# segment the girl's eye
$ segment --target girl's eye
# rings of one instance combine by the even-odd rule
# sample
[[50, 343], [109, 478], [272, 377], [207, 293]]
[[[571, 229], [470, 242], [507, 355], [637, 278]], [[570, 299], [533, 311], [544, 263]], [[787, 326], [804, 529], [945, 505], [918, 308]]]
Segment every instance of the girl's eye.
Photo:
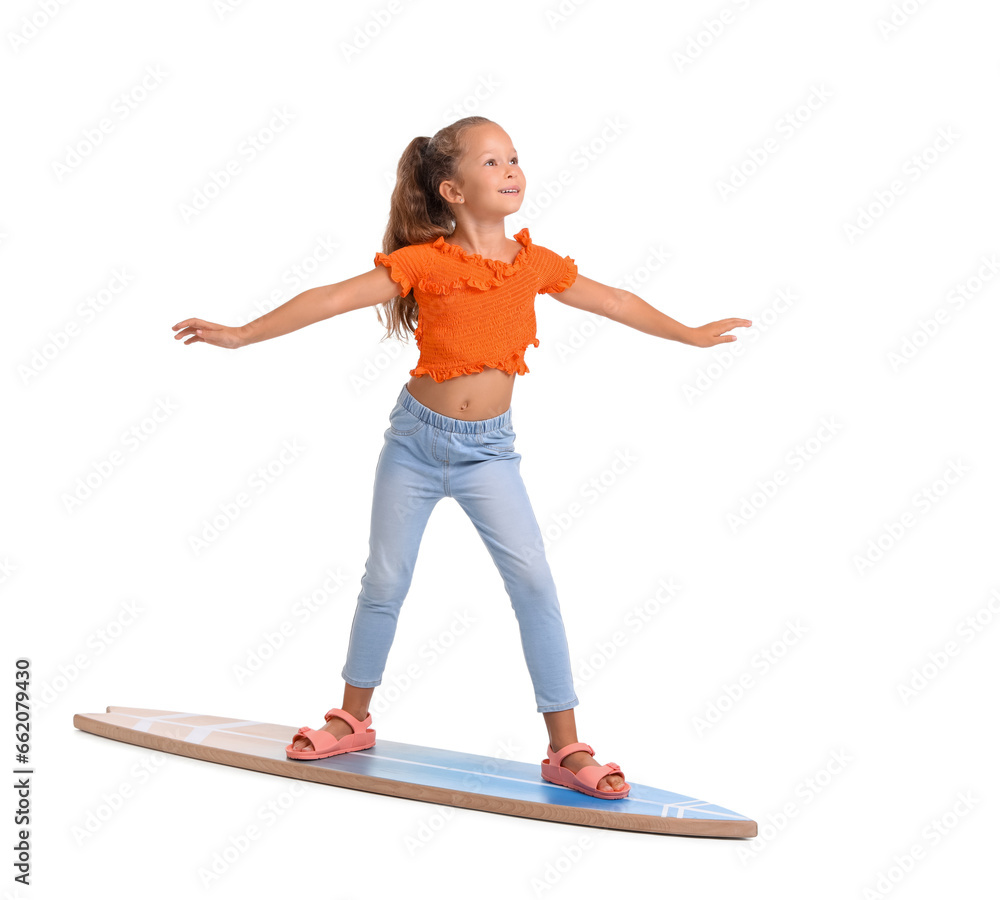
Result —
[[[495, 160], [491, 159], [487, 160], [486, 164], [494, 164]], [[517, 162], [517, 157], [513, 157], [512, 161], [516, 166]]]

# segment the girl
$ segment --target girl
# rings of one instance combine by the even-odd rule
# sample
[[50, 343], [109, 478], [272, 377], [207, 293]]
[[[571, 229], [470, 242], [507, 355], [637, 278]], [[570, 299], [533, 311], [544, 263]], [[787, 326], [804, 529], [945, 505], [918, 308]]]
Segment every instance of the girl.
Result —
[[540, 344], [535, 334], [534, 297], [540, 293], [655, 336], [704, 348], [737, 339], [724, 333], [751, 321], [732, 317], [694, 328], [682, 325], [628, 291], [615, 289], [578, 274], [574, 261], [533, 243], [527, 227], [508, 240], [503, 221], [521, 207], [526, 181], [510, 138], [502, 128], [484, 117], [472, 115], [408, 144], [399, 162], [382, 252], [375, 253], [374, 270], [334, 284], [311, 288], [243, 327], [227, 327], [191, 317], [173, 326], [177, 338], [233, 349], [288, 333], [315, 322], [364, 307], [385, 306], [388, 336], [412, 332], [421, 354], [391, 412], [375, 473], [369, 551], [342, 675], [345, 682], [342, 707], [329, 710], [320, 731], [303, 726], [285, 750], [290, 759], [317, 759], [371, 747], [376, 741], [368, 706], [375, 686], [379, 685], [428, 517], [439, 498], [454, 497], [474, 523], [501, 574], [516, 617], [537, 706], [544, 718], [550, 740], [540, 777], [596, 797], [618, 799], [630, 790], [617, 763], [599, 765], [590, 746], [577, 740], [573, 708], [578, 705], [560, 608], [538, 525], [521, 478], [510, 404], [516, 375], [530, 372], [523, 358], [527, 346]]

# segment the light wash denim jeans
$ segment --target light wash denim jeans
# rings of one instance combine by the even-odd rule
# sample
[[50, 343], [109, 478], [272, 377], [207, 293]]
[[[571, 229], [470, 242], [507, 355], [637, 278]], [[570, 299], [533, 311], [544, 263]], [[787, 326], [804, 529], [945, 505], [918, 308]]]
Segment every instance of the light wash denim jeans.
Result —
[[[574, 690], [565, 631], [552, 575], [544, 554], [541, 533], [520, 474], [520, 454], [514, 450], [515, 433], [511, 424], [511, 408], [493, 419], [463, 420], [442, 415], [417, 402], [404, 385], [390, 414], [384, 444], [376, 466], [368, 557], [353, 621], [343, 678], [349, 684], [363, 688], [379, 686], [396, 629], [398, 614], [409, 589], [421, 538], [433, 507], [443, 497], [454, 497], [473, 522], [501, 575], [519, 626], [521, 642], [539, 713], [569, 709], [579, 704]], [[496, 682], [493, 672], [469, 672], [467, 677]]]

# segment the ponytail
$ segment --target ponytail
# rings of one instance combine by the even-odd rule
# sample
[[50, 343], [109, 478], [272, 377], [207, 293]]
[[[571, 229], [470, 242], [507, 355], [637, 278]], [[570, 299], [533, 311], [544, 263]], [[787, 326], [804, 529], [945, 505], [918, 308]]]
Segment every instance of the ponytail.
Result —
[[[456, 224], [450, 207], [439, 192], [440, 183], [456, 178], [460, 159], [464, 152], [462, 137], [466, 129], [483, 124], [492, 124], [491, 120], [481, 116], [469, 116], [440, 129], [433, 137], [420, 136], [412, 139], [403, 152], [397, 165], [396, 182], [391, 196], [389, 218], [383, 238], [382, 252], [389, 254], [402, 247], [435, 240], [438, 236], [448, 236], [453, 232]], [[418, 307], [411, 291], [406, 297], [398, 296], [384, 304], [389, 322], [383, 323], [381, 312], [376, 310], [380, 323], [386, 325], [387, 333], [382, 339], [395, 335], [402, 340], [405, 332], [414, 333], [417, 324]]]

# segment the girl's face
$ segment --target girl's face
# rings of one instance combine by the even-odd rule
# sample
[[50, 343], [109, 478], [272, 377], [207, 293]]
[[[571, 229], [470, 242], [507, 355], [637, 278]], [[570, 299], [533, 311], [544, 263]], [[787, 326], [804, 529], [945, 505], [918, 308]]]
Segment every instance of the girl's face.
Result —
[[[442, 182], [444, 199], [473, 211], [478, 215], [510, 215], [518, 210], [522, 202], [525, 186], [525, 177], [518, 163], [517, 154], [507, 133], [497, 125], [492, 123], [477, 126], [466, 131], [466, 150], [459, 164], [457, 182]], [[459, 203], [459, 196], [464, 202]]]

